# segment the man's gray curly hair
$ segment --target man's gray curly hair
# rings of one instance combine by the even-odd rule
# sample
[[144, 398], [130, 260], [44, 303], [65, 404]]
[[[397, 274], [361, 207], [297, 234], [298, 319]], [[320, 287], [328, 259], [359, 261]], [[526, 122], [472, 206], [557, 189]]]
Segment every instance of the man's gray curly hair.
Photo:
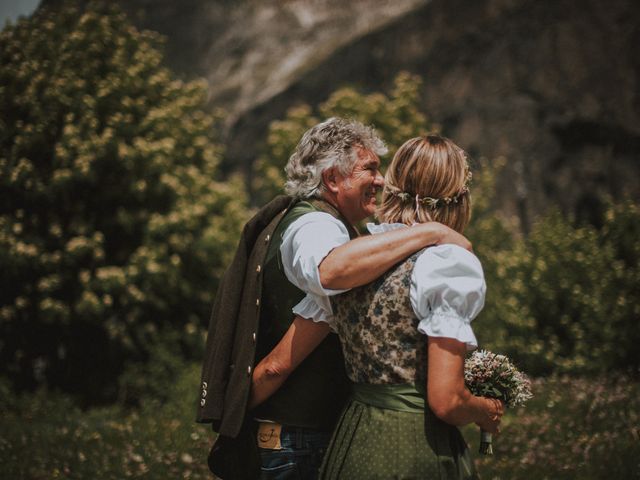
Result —
[[325, 190], [321, 172], [336, 166], [342, 175], [350, 175], [358, 158], [357, 146], [383, 156], [387, 151], [385, 144], [377, 135], [374, 129], [354, 120], [332, 117], [308, 130], [302, 137], [285, 168], [287, 179], [285, 190], [288, 194], [298, 198], [319, 197]]

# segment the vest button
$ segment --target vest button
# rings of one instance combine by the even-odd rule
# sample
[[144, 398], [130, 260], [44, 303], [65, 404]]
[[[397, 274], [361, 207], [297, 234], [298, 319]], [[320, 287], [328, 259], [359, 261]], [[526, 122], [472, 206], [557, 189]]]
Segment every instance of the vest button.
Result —
[[252, 336], [253, 343], [257, 343], [256, 342], [257, 337], [255, 331], [254, 333], [253, 331]]
[[261, 272], [261, 265], [257, 265], [256, 272], [259, 273]]
[[270, 235], [266, 235], [265, 239], [264, 240], [265, 244], [266, 243], [270, 240]]
[[248, 366], [247, 369], [247, 375], [250, 376], [251, 374], [252, 369], [251, 366]]
[[260, 299], [258, 299], [260, 298], [256, 299], [256, 306], [259, 307], [260, 305]]
[[200, 402], [200, 406], [203, 407], [205, 406], [206, 402], [206, 401], [203, 397]]

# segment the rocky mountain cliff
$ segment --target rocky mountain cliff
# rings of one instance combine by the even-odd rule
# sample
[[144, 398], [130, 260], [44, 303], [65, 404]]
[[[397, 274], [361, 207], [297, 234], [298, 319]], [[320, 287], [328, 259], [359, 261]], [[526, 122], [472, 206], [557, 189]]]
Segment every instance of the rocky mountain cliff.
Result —
[[[558, 0], [550, 3], [531, 0], [354, 0], [350, 1], [260, 0], [217, 1], [119, 0], [122, 6], [140, 27], [156, 30], [167, 36], [167, 60], [170, 66], [187, 77], [204, 76], [211, 82], [211, 106], [228, 110], [229, 162], [246, 168], [256, 155], [267, 125], [297, 102], [317, 103], [345, 82], [373, 90], [384, 89], [399, 70], [408, 70], [424, 77], [424, 108], [443, 130], [475, 156], [506, 156], [509, 165], [499, 188], [499, 206], [507, 213], [517, 213], [526, 228], [532, 216], [552, 202], [588, 218], [598, 209], [598, 196], [605, 193], [618, 198], [626, 193], [640, 199], [638, 176], [640, 168], [640, 54], [640, 3], [634, 0]], [[43, 0], [43, 4], [56, 4], [57, 0]]]

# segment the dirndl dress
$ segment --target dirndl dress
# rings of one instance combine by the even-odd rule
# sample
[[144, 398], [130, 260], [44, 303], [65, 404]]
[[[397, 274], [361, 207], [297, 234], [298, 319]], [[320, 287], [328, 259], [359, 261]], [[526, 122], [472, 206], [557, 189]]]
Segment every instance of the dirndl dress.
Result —
[[[481, 265], [471, 253], [450, 245], [429, 248], [410, 257], [370, 284], [331, 297], [333, 314], [326, 319], [340, 336], [347, 374], [353, 383], [353, 393], [339, 421], [324, 459], [319, 478], [352, 480], [393, 479], [425, 479], [462, 480], [478, 478], [469, 449], [459, 430], [436, 417], [425, 402], [427, 362], [427, 335], [447, 336], [465, 342], [471, 348], [478, 345], [469, 324], [483, 306], [485, 286]], [[293, 311], [307, 318], [316, 318], [310, 295]], [[450, 275], [462, 277], [464, 291], [456, 289], [456, 278], [450, 279]]]
[[[424, 396], [412, 385], [375, 385], [359, 384], [354, 386], [354, 395], [347, 405], [340, 419], [324, 459], [319, 478], [330, 480], [344, 479], [353, 480], [422, 479], [474, 479], [478, 478], [468, 447], [458, 429], [437, 418], [429, 409], [424, 407]], [[416, 401], [415, 408], [405, 408], [397, 402], [413, 390]]]

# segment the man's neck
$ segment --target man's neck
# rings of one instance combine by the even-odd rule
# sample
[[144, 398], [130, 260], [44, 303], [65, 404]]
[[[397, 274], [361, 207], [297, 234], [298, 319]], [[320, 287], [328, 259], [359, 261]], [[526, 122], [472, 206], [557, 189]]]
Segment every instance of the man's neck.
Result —
[[324, 201], [328, 203], [340, 212], [340, 210], [338, 207], [337, 201], [334, 195], [330, 192], [324, 191], [321, 195], [319, 199]]
[[354, 226], [357, 222], [355, 222], [347, 217], [342, 211], [339, 207], [337, 200], [334, 195], [330, 192], [323, 192], [321, 196], [320, 200], [323, 200], [337, 210], [337, 211], [343, 219], [347, 221], [350, 225]]

